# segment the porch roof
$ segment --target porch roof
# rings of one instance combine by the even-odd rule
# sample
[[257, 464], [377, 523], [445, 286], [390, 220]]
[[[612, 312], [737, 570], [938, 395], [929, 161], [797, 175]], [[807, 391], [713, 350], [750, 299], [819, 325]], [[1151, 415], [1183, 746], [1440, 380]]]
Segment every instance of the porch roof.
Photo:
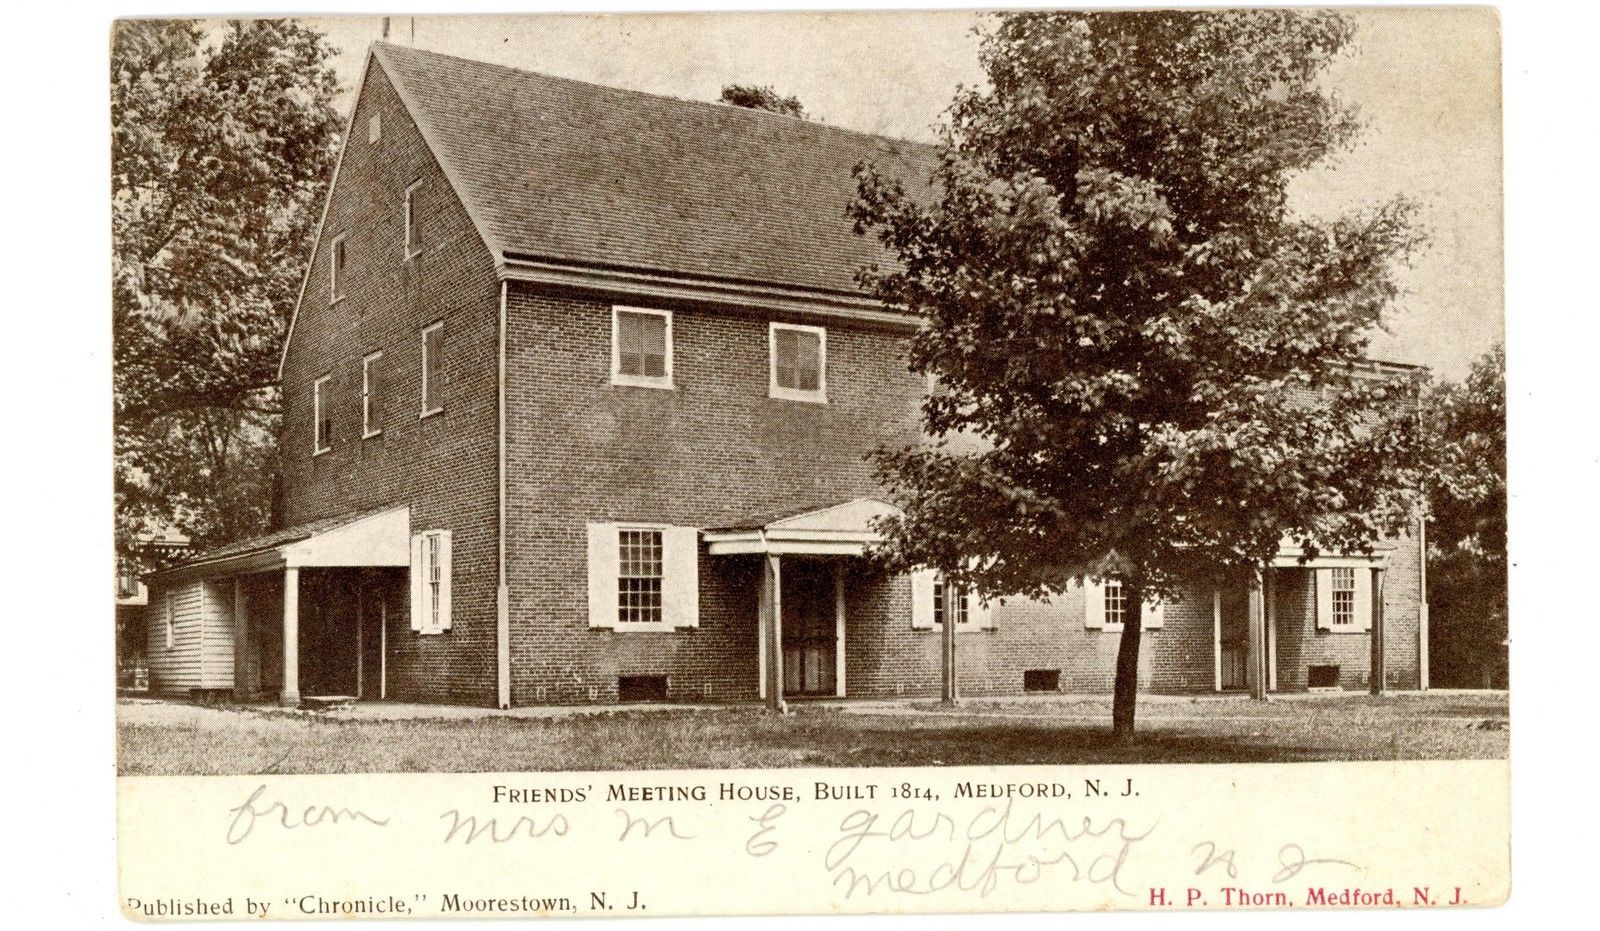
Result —
[[215, 548], [179, 565], [153, 574], [152, 578], [166, 581], [234, 575], [294, 567], [405, 567], [409, 565], [410, 508], [403, 506], [341, 515], [302, 524]]
[[759, 553], [778, 555], [819, 555], [862, 556], [868, 545], [878, 540], [878, 535], [871, 527], [875, 519], [899, 514], [899, 510], [893, 505], [877, 499], [862, 497], [823, 508], [768, 520], [755, 519], [730, 527], [706, 530], [704, 534], [710, 554], [714, 556]]

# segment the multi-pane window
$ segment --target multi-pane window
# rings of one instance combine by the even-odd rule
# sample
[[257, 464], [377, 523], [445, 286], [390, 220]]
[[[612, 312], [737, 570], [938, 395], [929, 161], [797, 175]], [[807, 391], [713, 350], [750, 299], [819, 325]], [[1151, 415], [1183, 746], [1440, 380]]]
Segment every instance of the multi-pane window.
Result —
[[662, 622], [663, 536], [661, 530], [620, 530], [619, 535], [618, 622], [625, 624], [656, 624]]
[[412, 183], [405, 191], [403, 207], [404, 219], [404, 243], [405, 255], [408, 259], [421, 252], [422, 242], [417, 205], [421, 181]]
[[373, 352], [362, 359], [362, 408], [363, 438], [370, 437], [380, 434], [382, 421], [380, 408], [379, 377], [378, 363], [382, 356], [382, 352]]
[[967, 601], [964, 590], [958, 587], [947, 584], [942, 577], [937, 577], [933, 584], [933, 619], [935, 625], [942, 625], [947, 618], [953, 617], [957, 626], [965, 624], [969, 621]]
[[1347, 627], [1355, 624], [1356, 610], [1356, 572], [1355, 568], [1332, 568], [1332, 616], [1331, 620], [1334, 627]]
[[165, 599], [165, 627], [164, 634], [165, 648], [170, 650], [174, 647], [175, 637], [175, 616], [174, 593], [168, 590]]
[[313, 388], [314, 437], [314, 454], [325, 452], [331, 448], [334, 427], [331, 409], [330, 396], [331, 376], [325, 375], [315, 380]]
[[341, 235], [332, 242], [330, 249], [330, 295], [332, 301], [337, 301], [344, 296], [344, 281], [347, 264], [346, 235]]
[[777, 324], [771, 324], [771, 394], [775, 397], [809, 400], [820, 400], [824, 397], [825, 331], [819, 327]]
[[1122, 583], [1118, 580], [1107, 580], [1103, 586], [1104, 610], [1104, 623], [1106, 627], [1119, 626], [1124, 624], [1126, 613], [1126, 605]]
[[443, 562], [441, 556], [442, 534], [430, 533], [423, 536], [423, 555], [425, 592], [426, 596], [425, 609], [428, 613], [427, 618], [427, 630], [441, 630], [441, 607], [444, 581], [443, 576]]
[[444, 344], [443, 321], [425, 328], [422, 332], [422, 415], [426, 416], [442, 410], [444, 406]]
[[614, 311], [614, 339], [613, 380], [620, 383], [651, 386], [670, 386], [671, 366], [671, 316], [664, 312], [618, 309]]

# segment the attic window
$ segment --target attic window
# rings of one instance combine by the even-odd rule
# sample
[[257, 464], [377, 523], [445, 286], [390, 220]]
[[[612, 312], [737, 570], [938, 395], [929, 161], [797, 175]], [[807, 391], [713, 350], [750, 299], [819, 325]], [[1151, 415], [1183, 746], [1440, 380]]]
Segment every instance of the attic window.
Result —
[[406, 259], [413, 258], [422, 251], [422, 241], [416, 208], [419, 197], [419, 191], [422, 181], [418, 180], [407, 187], [404, 193], [403, 209], [404, 217], [404, 250]]
[[381, 137], [381, 114], [374, 114], [369, 118], [368, 125], [368, 135], [369, 143], [377, 143]]
[[670, 312], [650, 309], [614, 307], [612, 337], [612, 384], [641, 387], [672, 388], [672, 316]]
[[344, 298], [344, 278], [347, 265], [346, 246], [347, 234], [341, 234], [333, 240], [330, 249], [330, 302], [336, 302]]

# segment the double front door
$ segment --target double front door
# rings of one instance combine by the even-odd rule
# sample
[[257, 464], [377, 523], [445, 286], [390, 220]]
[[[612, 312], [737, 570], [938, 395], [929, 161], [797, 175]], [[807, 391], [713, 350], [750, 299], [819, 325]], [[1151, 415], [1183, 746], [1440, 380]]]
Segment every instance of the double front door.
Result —
[[789, 695], [836, 695], [839, 616], [834, 566], [825, 560], [785, 559], [781, 576], [781, 594], [784, 692]]

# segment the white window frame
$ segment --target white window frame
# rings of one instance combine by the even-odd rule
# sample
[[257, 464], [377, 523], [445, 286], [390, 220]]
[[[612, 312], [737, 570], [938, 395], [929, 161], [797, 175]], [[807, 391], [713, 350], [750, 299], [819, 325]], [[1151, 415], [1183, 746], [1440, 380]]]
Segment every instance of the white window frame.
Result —
[[614, 630], [622, 631], [669, 630], [673, 628], [669, 620], [666, 602], [667, 588], [667, 554], [669, 526], [660, 524], [633, 524], [621, 523], [616, 526], [618, 558], [615, 568], [614, 599], [620, 599], [622, 582], [621, 545], [623, 535], [630, 532], [657, 533], [660, 539], [661, 553], [661, 574], [658, 578], [660, 585], [661, 611], [659, 620], [644, 622], [622, 621], [620, 600], [614, 610]]
[[[812, 325], [773, 322], [769, 324], [769, 398], [815, 403], [827, 403], [827, 333], [825, 327]], [[776, 343], [777, 335], [780, 330], [794, 331], [815, 334], [818, 338], [818, 387], [814, 391], [783, 387], [778, 384]]]
[[[1329, 624], [1332, 630], [1339, 632], [1357, 631], [1362, 629], [1358, 602], [1359, 587], [1357, 575], [1360, 570], [1353, 567], [1332, 567], [1329, 575], [1331, 586], [1330, 597], [1331, 611]], [[1346, 590], [1339, 585], [1340, 573], [1349, 572], [1349, 586], [1347, 590], [1350, 596], [1348, 619], [1340, 621], [1338, 594]]]
[[957, 613], [956, 625], [958, 630], [970, 629], [973, 625], [973, 612], [969, 603], [970, 593], [963, 589], [952, 585], [945, 580], [942, 574], [935, 574], [933, 581], [933, 626], [939, 629], [950, 611], [950, 595], [953, 589], [961, 594], [956, 603]]
[[369, 117], [368, 124], [368, 138], [369, 144], [374, 144], [380, 141], [381, 137], [381, 113], [375, 113]]
[[424, 602], [427, 613], [422, 622], [423, 632], [436, 633], [443, 629], [440, 616], [444, 596], [443, 587], [445, 583], [444, 569], [440, 558], [442, 549], [442, 534], [436, 531], [422, 534], [422, 542], [424, 577], [423, 582]]
[[[674, 355], [673, 312], [666, 310], [619, 305], [613, 305], [611, 329], [611, 381], [612, 385], [665, 389], [674, 389]], [[665, 320], [663, 376], [636, 375], [623, 373], [621, 369], [621, 355], [619, 337], [619, 319], [623, 313], [642, 315], [655, 315]]]
[[1125, 619], [1128, 612], [1128, 606], [1125, 587], [1121, 579], [1113, 578], [1106, 578], [1101, 584], [1100, 593], [1102, 603], [1103, 631], [1118, 632], [1124, 630], [1125, 620], [1112, 621], [1107, 606], [1107, 600], [1110, 595], [1112, 586], [1116, 587], [1121, 605], [1120, 617]]
[[165, 593], [165, 649], [172, 650], [175, 644], [175, 600], [173, 591], [169, 590]]
[[423, 250], [420, 245], [413, 246], [413, 234], [416, 229], [415, 221], [414, 194], [423, 185], [423, 180], [419, 179], [408, 185], [404, 192], [403, 199], [404, 231], [402, 244], [403, 248], [404, 260], [408, 261], [420, 254]]
[[428, 408], [429, 385], [428, 376], [429, 367], [428, 336], [436, 330], [442, 330], [444, 323], [442, 319], [425, 327], [420, 331], [421, 347], [421, 373], [420, 377], [421, 391], [421, 408], [420, 419], [441, 413], [444, 409], [442, 393], [442, 385], [439, 406]]
[[383, 356], [383, 352], [379, 350], [364, 356], [362, 360], [362, 411], [363, 439], [374, 438], [382, 433], [382, 425], [374, 426], [372, 416], [373, 415], [372, 368]]
[[332, 449], [330, 437], [327, 445], [323, 445], [324, 438], [322, 434], [323, 412], [328, 400], [324, 396], [324, 385], [331, 383], [332, 374], [328, 373], [321, 376], [314, 380], [313, 385], [313, 457], [318, 456], [328, 452]]
[[[329, 252], [330, 305], [335, 304], [344, 299], [343, 281], [344, 271], [348, 265], [348, 250], [346, 245], [349, 233], [341, 233], [333, 238], [330, 243]], [[344, 259], [341, 263], [341, 255]]]

